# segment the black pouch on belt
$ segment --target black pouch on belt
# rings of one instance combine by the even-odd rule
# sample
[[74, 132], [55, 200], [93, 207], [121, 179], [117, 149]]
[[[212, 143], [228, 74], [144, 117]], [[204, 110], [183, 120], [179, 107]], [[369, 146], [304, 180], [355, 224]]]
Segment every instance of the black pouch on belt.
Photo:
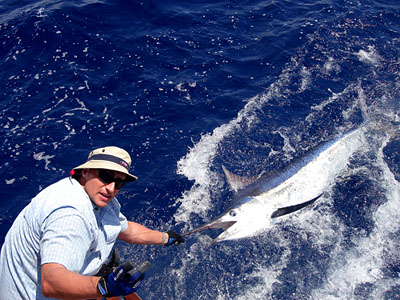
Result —
[[103, 264], [100, 269], [98, 273], [94, 276], [98, 276], [103, 277], [109, 274], [115, 270], [120, 264], [120, 255], [118, 249], [114, 248], [112, 252], [112, 254], [111, 258], [107, 264]]

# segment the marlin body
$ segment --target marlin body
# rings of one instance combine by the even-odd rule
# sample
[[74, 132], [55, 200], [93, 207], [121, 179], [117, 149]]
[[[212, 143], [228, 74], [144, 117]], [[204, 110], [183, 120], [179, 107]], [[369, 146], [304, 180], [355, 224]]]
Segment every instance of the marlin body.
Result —
[[230, 185], [236, 191], [231, 208], [219, 217], [208, 223], [183, 234], [186, 235], [208, 229], [225, 229], [212, 243], [226, 240], [232, 240], [252, 236], [274, 224], [276, 218], [285, 216], [313, 203], [326, 191], [333, 185], [337, 177], [347, 166], [351, 157], [364, 143], [364, 127], [360, 127], [324, 144], [305, 157], [298, 160], [282, 170], [254, 178], [243, 178], [233, 174], [223, 167], [224, 172]]

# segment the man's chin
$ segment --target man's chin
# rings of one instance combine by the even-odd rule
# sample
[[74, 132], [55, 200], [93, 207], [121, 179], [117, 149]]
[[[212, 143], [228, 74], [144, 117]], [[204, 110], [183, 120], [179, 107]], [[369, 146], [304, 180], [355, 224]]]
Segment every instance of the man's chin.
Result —
[[97, 207], [102, 208], [106, 207], [109, 203], [112, 200], [110, 199], [106, 199], [108, 200], [102, 199], [96, 199], [96, 201], [94, 201], [94, 203]]

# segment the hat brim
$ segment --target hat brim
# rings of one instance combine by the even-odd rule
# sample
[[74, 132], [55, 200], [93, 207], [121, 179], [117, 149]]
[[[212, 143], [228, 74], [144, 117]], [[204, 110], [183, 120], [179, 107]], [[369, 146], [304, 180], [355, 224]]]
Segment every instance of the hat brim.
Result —
[[79, 166], [74, 168], [74, 170], [78, 170], [87, 168], [90, 169], [103, 169], [121, 172], [127, 175], [125, 181], [129, 182], [134, 181], [138, 179], [138, 177], [129, 173], [126, 168], [120, 165], [113, 162], [110, 162], [102, 160], [90, 160]]

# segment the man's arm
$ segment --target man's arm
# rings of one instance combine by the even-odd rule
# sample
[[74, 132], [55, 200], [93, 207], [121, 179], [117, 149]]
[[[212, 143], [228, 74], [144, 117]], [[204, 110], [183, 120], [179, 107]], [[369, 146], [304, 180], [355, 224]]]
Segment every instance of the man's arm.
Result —
[[41, 275], [42, 277], [41, 282], [42, 292], [45, 297], [48, 297], [62, 299], [88, 299], [101, 298], [101, 295], [97, 288], [97, 284], [101, 277], [89, 276], [84, 276], [68, 270], [62, 265], [55, 263], [47, 263], [41, 266]]
[[129, 243], [147, 245], [152, 244], [156, 244], [160, 245], [163, 240], [163, 233], [165, 237], [163, 245], [167, 243], [169, 238], [168, 234], [155, 230], [150, 229], [142, 225], [135, 222], [128, 221], [128, 226], [126, 230], [120, 233], [118, 237], [122, 240]]

